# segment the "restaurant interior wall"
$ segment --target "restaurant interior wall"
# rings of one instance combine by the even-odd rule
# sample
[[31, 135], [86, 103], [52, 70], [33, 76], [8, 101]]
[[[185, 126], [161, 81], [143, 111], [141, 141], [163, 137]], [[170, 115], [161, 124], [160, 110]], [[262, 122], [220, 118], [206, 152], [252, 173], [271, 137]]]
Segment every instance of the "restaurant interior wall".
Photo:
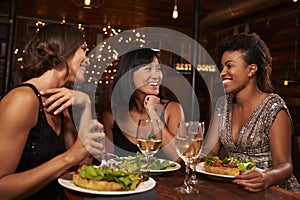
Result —
[[[299, 42], [296, 44], [296, 38], [300, 39], [299, 35], [300, 33], [299, 26], [296, 22], [300, 20], [299, 13], [299, 7], [300, 3], [294, 3], [291, 1], [286, 1], [285, 3], [243, 16], [237, 19], [227, 21], [212, 26], [200, 27], [199, 39], [199, 43], [209, 52], [212, 57], [215, 57], [215, 49], [218, 44], [224, 37], [240, 32], [256, 32], [265, 40], [271, 51], [273, 58], [273, 72], [271, 78], [275, 87], [275, 92], [281, 95], [286, 102], [290, 110], [293, 119], [296, 136], [300, 135], [300, 73], [299, 69], [300, 57], [300, 51], [294, 51], [299, 48]], [[17, 59], [25, 44], [31, 36], [35, 29], [36, 23], [41, 18], [37, 17], [27, 16], [21, 16], [17, 15], [14, 35], [13, 48], [3, 50], [5, 45], [7, 47], [9, 23], [8, 10], [4, 11], [0, 9], [0, 41], [1, 45], [0, 56], [0, 91], [2, 96], [5, 88], [3, 81], [6, 75], [10, 76], [10, 87], [20, 82], [20, 78], [16, 73], [18, 64]], [[88, 38], [89, 48], [92, 48], [99, 42], [99, 29], [86, 26], [85, 31]], [[99, 113], [101, 114], [105, 107], [109, 107], [110, 103], [107, 99], [111, 89], [108, 85], [102, 85], [104, 93], [99, 93], [99, 104], [106, 106], [100, 108]], [[191, 35], [193, 27], [192, 28], [191, 18], [186, 17], [189, 22], [181, 22], [180, 26], [176, 28], [176, 21], [173, 29], [185, 31]], [[289, 70], [297, 82], [286, 86], [282, 85], [282, 76]], [[3, 53], [7, 55], [7, 51], [14, 52], [11, 62], [13, 69], [10, 74], [5, 74], [5, 70], [7, 58]], [[164, 55], [165, 63], [173, 64], [171, 55]], [[48, 21], [57, 21], [56, 16], [41, 19]], [[206, 14], [201, 13], [200, 22], [209, 12], [208, 10]], [[181, 13], [180, 19], [184, 19], [185, 13]], [[207, 110], [205, 114], [210, 115], [211, 110]], [[190, 75], [185, 75], [189, 79]], [[14, 51], [19, 48], [18, 52]], [[182, 25], [185, 24], [186, 28]], [[137, 23], [135, 26], [138, 27]]]

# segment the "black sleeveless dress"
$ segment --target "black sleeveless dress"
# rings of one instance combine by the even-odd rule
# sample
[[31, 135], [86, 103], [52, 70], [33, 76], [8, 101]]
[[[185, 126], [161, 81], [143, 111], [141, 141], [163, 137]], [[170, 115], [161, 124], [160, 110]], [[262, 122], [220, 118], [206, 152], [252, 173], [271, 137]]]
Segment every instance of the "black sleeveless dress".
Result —
[[[28, 170], [38, 166], [48, 161], [53, 158], [62, 153], [66, 150], [64, 137], [63, 114], [61, 114], [62, 125], [60, 134], [58, 136], [56, 133], [48, 123], [43, 108], [41, 96], [36, 88], [31, 84], [23, 84], [15, 87], [22, 87], [26, 86], [32, 88], [38, 97], [40, 106], [38, 112], [39, 112], [37, 124], [31, 130], [28, 136], [19, 164], [15, 172], [20, 172]], [[28, 199], [41, 200], [66, 199], [63, 189], [56, 180], [51, 183], [38, 192]]]

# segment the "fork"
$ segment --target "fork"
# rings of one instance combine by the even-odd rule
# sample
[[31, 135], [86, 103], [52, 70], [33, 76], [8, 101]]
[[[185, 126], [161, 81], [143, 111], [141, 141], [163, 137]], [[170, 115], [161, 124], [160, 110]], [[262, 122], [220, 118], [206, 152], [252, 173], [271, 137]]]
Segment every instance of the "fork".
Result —
[[100, 167], [102, 168], [109, 167], [108, 161], [107, 163], [108, 157], [110, 158], [108, 159], [115, 159], [114, 161], [118, 160], [117, 161], [121, 159], [116, 155], [112, 153], [102, 153], [101, 156], [101, 162], [99, 166]]
[[101, 162], [99, 166], [99, 167], [104, 168], [108, 167], [105, 154], [107, 153], [102, 153], [101, 156]]

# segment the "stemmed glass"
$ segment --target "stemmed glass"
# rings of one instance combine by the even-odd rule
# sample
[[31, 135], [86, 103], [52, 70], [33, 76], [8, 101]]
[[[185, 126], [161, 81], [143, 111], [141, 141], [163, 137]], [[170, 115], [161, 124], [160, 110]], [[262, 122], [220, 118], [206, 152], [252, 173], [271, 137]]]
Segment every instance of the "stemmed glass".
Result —
[[150, 167], [153, 156], [159, 149], [161, 145], [162, 139], [162, 123], [160, 119], [140, 119], [138, 123], [137, 134], [136, 139], [137, 137], [137, 145], [140, 150], [144, 155], [146, 159], [147, 165], [147, 173], [149, 174], [150, 170]]
[[[101, 151], [100, 158], [98, 158], [98, 160], [101, 159], [100, 167], [105, 168], [103, 167], [107, 167], [107, 156], [108, 154], [106, 153], [105, 146], [105, 138], [101, 139], [97, 139], [96, 141], [103, 144], [103, 150]], [[94, 128], [93, 126], [92, 133], [103, 132], [104, 132], [104, 129], [102, 128], [97, 127], [99, 126], [95, 126]], [[99, 121], [96, 119], [91, 119], [92, 123], [95, 123]]]
[[[198, 157], [194, 159], [192, 163], [192, 168], [191, 166], [192, 171], [191, 176], [189, 181], [193, 184], [199, 184], [203, 182], [198, 179], [195, 170], [196, 172], [196, 165], [199, 158], [200, 157]], [[199, 128], [198, 130], [201, 135], [202, 133], [202, 138], [205, 133], [205, 122], [199, 122]]]
[[175, 142], [176, 151], [178, 155], [182, 158], [185, 163], [185, 171], [186, 175], [185, 176], [184, 185], [175, 188], [176, 191], [182, 194], [195, 194], [200, 192], [196, 189], [192, 187], [189, 180], [190, 170], [190, 165], [192, 165], [195, 159], [199, 157], [202, 144], [203, 140], [203, 135], [200, 130], [200, 122], [196, 121], [191, 121], [187, 122], [180, 122], [176, 133]]

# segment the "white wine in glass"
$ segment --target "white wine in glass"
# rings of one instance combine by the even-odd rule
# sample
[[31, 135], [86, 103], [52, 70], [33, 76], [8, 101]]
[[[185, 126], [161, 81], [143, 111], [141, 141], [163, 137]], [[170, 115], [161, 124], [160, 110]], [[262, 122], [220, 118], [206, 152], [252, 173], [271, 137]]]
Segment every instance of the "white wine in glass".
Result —
[[162, 123], [160, 119], [140, 119], [138, 123], [137, 134], [136, 139], [137, 137], [137, 145], [140, 150], [144, 155], [146, 159], [147, 165], [147, 173], [151, 172], [150, 171], [150, 167], [153, 155], [158, 151], [161, 145], [162, 141]]
[[155, 154], [159, 149], [161, 145], [161, 139], [156, 139], [150, 138], [152, 139], [145, 139], [139, 138], [137, 140], [138, 142], [138, 146], [142, 153], [145, 154], [149, 153], [151, 154]]
[[182, 158], [185, 163], [186, 168], [186, 174], [183, 186], [176, 187], [175, 190], [180, 193], [185, 194], [192, 194], [199, 193], [199, 191], [191, 186], [189, 180], [190, 165], [193, 164], [194, 160], [198, 158], [199, 157], [202, 144], [203, 140], [203, 135], [199, 130], [199, 122], [194, 121], [191, 121], [187, 122], [180, 122], [176, 133], [175, 144], [177, 154]]
[[[196, 173], [196, 166], [199, 159], [198, 160], [199, 156], [198, 158], [194, 159], [192, 165], [191, 170], [192, 168], [192, 171], [191, 176], [189, 181], [193, 184], [199, 184], [204, 183], [198, 179]], [[198, 130], [200, 133], [198, 134], [202, 134], [204, 138], [205, 130], [205, 122], [199, 122], [199, 126]]]

